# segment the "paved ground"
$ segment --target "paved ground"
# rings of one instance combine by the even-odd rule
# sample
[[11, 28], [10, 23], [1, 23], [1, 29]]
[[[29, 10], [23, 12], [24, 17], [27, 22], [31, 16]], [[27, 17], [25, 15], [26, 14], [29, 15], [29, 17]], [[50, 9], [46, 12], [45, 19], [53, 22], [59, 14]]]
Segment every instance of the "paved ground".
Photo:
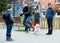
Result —
[[47, 29], [41, 29], [38, 36], [33, 34], [33, 32], [27, 33], [23, 32], [19, 32], [13, 31], [18, 28], [14, 27], [14, 29], [12, 31], [12, 37], [14, 40], [15, 41], [7, 42], [5, 39], [6, 29], [5, 29], [7, 27], [4, 27], [4, 29], [3, 28], [3, 26], [0, 26], [0, 43], [60, 43], [60, 30], [54, 30], [53, 35], [47, 36], [49, 35], [45, 35], [47, 31]]

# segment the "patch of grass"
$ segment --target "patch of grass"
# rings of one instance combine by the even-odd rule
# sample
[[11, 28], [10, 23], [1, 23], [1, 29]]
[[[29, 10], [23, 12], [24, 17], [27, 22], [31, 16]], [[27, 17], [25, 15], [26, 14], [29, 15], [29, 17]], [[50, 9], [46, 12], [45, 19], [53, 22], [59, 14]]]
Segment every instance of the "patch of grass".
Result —
[[26, 31], [22, 29], [20, 30], [14, 30], [17, 32], [24, 32]]

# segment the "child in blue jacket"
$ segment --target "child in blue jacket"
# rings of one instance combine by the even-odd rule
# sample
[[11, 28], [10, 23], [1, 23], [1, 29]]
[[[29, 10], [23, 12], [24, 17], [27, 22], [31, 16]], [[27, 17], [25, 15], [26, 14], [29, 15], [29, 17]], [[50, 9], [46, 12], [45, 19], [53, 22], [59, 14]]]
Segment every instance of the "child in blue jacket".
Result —
[[55, 13], [52, 7], [51, 3], [48, 3], [48, 8], [46, 12], [46, 15], [48, 27], [48, 31], [47, 35], [51, 35], [53, 30], [53, 18]]
[[[11, 37], [11, 33], [13, 25], [14, 19], [12, 15], [12, 5], [9, 4], [7, 8], [7, 9], [4, 14], [6, 19], [4, 19], [7, 29], [6, 34], [6, 41], [13, 41]], [[9, 15], [9, 16], [8, 17], [8, 15]]]

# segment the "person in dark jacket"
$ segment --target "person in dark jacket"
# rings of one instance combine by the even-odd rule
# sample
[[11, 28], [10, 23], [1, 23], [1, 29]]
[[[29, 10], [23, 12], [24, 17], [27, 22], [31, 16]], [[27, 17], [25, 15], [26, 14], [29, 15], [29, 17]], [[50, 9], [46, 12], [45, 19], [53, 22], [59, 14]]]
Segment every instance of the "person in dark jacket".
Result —
[[53, 18], [55, 13], [52, 7], [51, 3], [48, 3], [48, 8], [46, 12], [46, 16], [48, 25], [48, 31], [47, 35], [51, 35], [53, 30]]
[[23, 14], [19, 15], [22, 16], [24, 13], [24, 17], [23, 24], [25, 27], [25, 32], [28, 32], [28, 28], [30, 30], [29, 28], [30, 26], [31, 14], [30, 12], [29, 14], [29, 7], [27, 2], [24, 2], [24, 6], [25, 6], [23, 9]]
[[38, 9], [35, 10], [34, 19], [34, 34], [37, 34], [37, 36], [40, 28], [40, 14]]
[[40, 24], [40, 15], [38, 10], [36, 10], [34, 16], [34, 27], [36, 24]]
[[7, 7], [8, 8], [5, 12], [4, 14], [7, 16], [8, 15], [10, 16], [6, 18], [11, 18], [7, 20], [8, 19], [5, 19], [5, 23], [7, 28], [6, 35], [6, 41], [13, 41], [11, 37], [11, 33], [14, 20], [13, 16], [12, 15], [12, 5], [9, 4]]

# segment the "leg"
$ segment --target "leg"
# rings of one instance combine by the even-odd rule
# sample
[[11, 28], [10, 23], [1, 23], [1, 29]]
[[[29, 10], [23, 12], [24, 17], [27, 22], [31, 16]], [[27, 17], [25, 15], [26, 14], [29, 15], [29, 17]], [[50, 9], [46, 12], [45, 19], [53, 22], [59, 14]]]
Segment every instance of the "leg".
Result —
[[35, 30], [36, 22], [34, 22], [34, 26], [33, 30]]
[[25, 26], [25, 32], [28, 31], [28, 27]]
[[30, 27], [31, 26], [30, 19], [31, 21], [31, 16], [29, 16], [26, 20], [27, 26]]
[[30, 22], [31, 18], [31, 16], [30, 16], [26, 19], [26, 23], [29, 30], [30, 32], [30, 27], [32, 26]]
[[53, 22], [52, 24], [53, 20], [54, 19], [50, 19], [50, 32], [52, 35], [53, 27]]
[[47, 19], [48, 29], [48, 33], [50, 33], [50, 19]]
[[7, 28], [6, 35], [6, 40], [12, 39], [11, 38], [11, 32], [13, 24], [9, 24], [11, 23], [7, 24]]
[[23, 23], [23, 24], [25, 27], [25, 32], [28, 31], [28, 26], [26, 25], [27, 23], [26, 22], [26, 18], [24, 18]]
[[34, 34], [36, 34], [36, 22], [34, 22]]
[[48, 31], [47, 35], [51, 35], [52, 33], [52, 19], [50, 18], [51, 19], [47, 19], [48, 27]]
[[27, 28], [25, 24], [26, 22], [26, 17], [25, 19], [24, 17], [23, 24], [25, 27], [25, 31], [27, 31]]

